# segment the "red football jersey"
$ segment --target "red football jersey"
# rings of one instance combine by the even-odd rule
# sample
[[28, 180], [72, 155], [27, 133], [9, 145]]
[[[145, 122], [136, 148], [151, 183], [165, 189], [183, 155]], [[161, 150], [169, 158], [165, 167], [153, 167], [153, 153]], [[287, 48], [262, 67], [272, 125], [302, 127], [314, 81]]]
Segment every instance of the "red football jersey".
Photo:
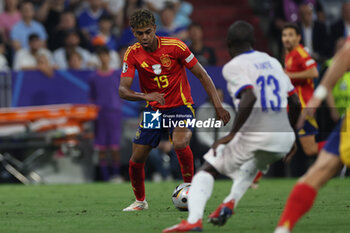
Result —
[[[287, 72], [298, 72], [306, 70], [317, 66], [317, 63], [311, 57], [301, 44], [294, 49], [286, 55], [285, 60], [285, 68]], [[312, 96], [314, 90], [314, 86], [313, 79], [307, 78], [309, 79], [291, 79], [292, 83], [295, 87], [297, 91], [302, 105], [304, 106]]]
[[193, 104], [190, 87], [186, 73], [185, 66], [189, 69], [193, 67], [198, 62], [197, 60], [187, 46], [181, 41], [175, 38], [161, 37], [157, 37], [158, 43], [158, 48], [153, 52], [148, 52], [144, 50], [140, 43], [136, 43], [128, 48], [125, 54], [121, 77], [134, 77], [135, 71], [138, 70], [140, 89], [145, 93], [155, 92], [164, 93], [165, 105], [160, 105], [156, 100], [149, 103], [152, 107], [162, 109], [185, 105]]

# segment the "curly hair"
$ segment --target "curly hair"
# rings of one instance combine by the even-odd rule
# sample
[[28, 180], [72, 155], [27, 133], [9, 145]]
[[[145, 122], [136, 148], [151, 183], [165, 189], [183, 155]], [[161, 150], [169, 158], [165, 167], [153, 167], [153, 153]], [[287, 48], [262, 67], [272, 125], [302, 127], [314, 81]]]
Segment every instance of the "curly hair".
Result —
[[130, 17], [129, 21], [132, 28], [141, 28], [155, 25], [155, 18], [153, 14], [148, 10], [144, 9], [138, 9], [140, 10], [136, 10]]

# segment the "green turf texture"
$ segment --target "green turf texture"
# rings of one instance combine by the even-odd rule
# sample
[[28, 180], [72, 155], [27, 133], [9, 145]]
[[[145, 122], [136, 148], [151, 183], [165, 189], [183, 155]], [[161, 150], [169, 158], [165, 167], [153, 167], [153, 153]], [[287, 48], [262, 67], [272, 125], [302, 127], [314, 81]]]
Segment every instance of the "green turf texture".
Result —
[[[147, 182], [145, 188], [150, 209], [145, 211], [131, 212], [122, 212], [123, 208], [127, 206], [134, 200], [131, 188], [129, 183], [119, 184], [111, 184], [105, 183], [74, 185], [42, 185], [38, 186], [0, 185], [0, 233], [120, 233], [147, 233], [160, 232], [165, 228], [178, 223], [182, 219], [187, 218], [187, 212], [181, 212], [175, 209], [171, 201], [171, 195], [178, 182], [151, 183]], [[296, 180], [288, 179], [263, 179], [258, 190], [249, 190], [237, 207], [235, 215], [222, 227], [215, 227], [206, 222], [206, 218], [217, 206], [229, 191], [232, 183], [228, 180], [217, 181], [211, 198], [208, 203], [204, 216], [204, 232], [232, 232], [243, 233], [272, 232], [277, 222], [284, 205], [286, 199]], [[313, 209], [298, 223], [293, 232], [306, 233], [337, 233], [350, 232], [350, 179], [334, 179], [320, 192]]]

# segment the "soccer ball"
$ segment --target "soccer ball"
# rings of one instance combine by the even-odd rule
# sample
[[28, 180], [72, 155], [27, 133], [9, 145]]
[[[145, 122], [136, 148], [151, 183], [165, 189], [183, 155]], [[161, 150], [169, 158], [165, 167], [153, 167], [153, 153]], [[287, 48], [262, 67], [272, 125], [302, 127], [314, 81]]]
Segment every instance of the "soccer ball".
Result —
[[188, 195], [191, 183], [182, 183], [176, 187], [172, 195], [172, 199], [174, 206], [178, 209], [182, 211], [187, 211], [188, 209]]

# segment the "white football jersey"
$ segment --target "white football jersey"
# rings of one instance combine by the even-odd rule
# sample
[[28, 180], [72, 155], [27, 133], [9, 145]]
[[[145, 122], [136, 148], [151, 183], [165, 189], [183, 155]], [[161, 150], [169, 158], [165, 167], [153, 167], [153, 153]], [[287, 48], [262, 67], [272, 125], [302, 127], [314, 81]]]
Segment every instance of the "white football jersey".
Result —
[[293, 130], [289, 122], [287, 110], [288, 96], [294, 92], [294, 88], [289, 78], [284, 72], [282, 67], [278, 61], [274, 58], [265, 53], [251, 50], [234, 58], [223, 67], [223, 75], [227, 82], [227, 88], [234, 101], [235, 105], [239, 106], [239, 99], [241, 91], [251, 87], [257, 99], [252, 112], [247, 120], [235, 137], [239, 137], [241, 142], [255, 150], [263, 150], [275, 152], [288, 152], [293, 144], [295, 137]]

